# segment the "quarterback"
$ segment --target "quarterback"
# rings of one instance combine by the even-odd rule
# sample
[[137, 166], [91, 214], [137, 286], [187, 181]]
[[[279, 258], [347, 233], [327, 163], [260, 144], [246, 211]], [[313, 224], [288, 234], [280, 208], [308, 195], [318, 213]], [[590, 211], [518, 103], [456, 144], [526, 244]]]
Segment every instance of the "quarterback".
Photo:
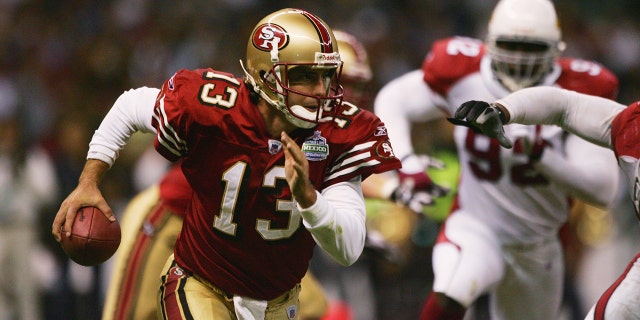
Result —
[[343, 90], [339, 83], [342, 65], [333, 33], [323, 20], [308, 12], [297, 9], [282, 9], [266, 16], [255, 27], [248, 39], [244, 79], [213, 69], [180, 70], [164, 83], [160, 89], [144, 87], [127, 91], [118, 98], [94, 135], [89, 147], [88, 158], [76, 188], [63, 202], [52, 225], [52, 233], [59, 241], [61, 232], [69, 231], [78, 208], [89, 205], [96, 206], [112, 217], [113, 213], [100, 192], [99, 183], [132, 133], [138, 131], [155, 133], [155, 149], [172, 162], [181, 158], [182, 170], [193, 192], [173, 254], [166, 262], [158, 296], [158, 317], [165, 319], [298, 319], [300, 281], [306, 272], [314, 247], [318, 245], [342, 265], [352, 265], [362, 252], [365, 238], [365, 209], [360, 182], [372, 174], [398, 169], [401, 163], [394, 155], [383, 123], [372, 113], [354, 106], [341, 103]]

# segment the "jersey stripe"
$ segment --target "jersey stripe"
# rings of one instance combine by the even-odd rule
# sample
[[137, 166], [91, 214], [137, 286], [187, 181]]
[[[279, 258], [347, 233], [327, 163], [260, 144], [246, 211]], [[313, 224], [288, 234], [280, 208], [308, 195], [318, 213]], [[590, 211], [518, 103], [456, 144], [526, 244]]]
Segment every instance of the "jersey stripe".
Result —
[[357, 165], [348, 167], [341, 168], [341, 169], [334, 172], [326, 177], [324, 180], [326, 182], [333, 179], [337, 178], [341, 176], [344, 176], [364, 167], [372, 167], [377, 165], [381, 163], [379, 160], [372, 159], [366, 162], [362, 162]]
[[159, 143], [163, 145], [166, 149], [177, 156], [187, 153], [188, 149], [186, 146], [186, 141], [180, 138], [177, 133], [173, 128], [168, 122], [164, 104], [164, 97], [159, 100], [159, 107], [155, 109], [153, 117], [155, 121], [159, 124], [159, 131], [157, 135]]

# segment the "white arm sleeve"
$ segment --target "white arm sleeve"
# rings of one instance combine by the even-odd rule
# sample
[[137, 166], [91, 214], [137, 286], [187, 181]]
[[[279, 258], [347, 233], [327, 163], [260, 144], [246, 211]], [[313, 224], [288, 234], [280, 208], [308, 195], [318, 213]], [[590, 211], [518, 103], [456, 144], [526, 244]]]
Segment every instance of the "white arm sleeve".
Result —
[[95, 132], [89, 145], [89, 149], [87, 159], [98, 159], [112, 166], [119, 154], [126, 144], [131, 135], [137, 131], [148, 133], [155, 133], [155, 129], [152, 125], [151, 121], [153, 116], [155, 101], [160, 90], [156, 88], [141, 87], [137, 89], [132, 89], [125, 92], [118, 98]]
[[584, 140], [575, 135], [569, 135], [567, 139], [563, 154], [551, 148], [547, 148], [539, 162], [534, 164], [535, 169], [568, 194], [590, 204], [604, 208], [608, 207], [614, 200], [617, 194], [618, 185], [620, 176], [615, 156], [612, 150], [595, 145]]
[[495, 102], [507, 108], [510, 115], [509, 123], [536, 124], [555, 124], [589, 141], [605, 147], [611, 147], [610, 131], [612, 121], [619, 111], [626, 107], [612, 100], [599, 97], [582, 94], [573, 91], [552, 87], [533, 87], [517, 91]]
[[311, 207], [303, 209], [298, 206], [302, 216], [304, 225], [311, 234], [318, 245], [335, 259], [340, 264], [346, 266], [353, 264], [361, 254], [363, 250], [366, 236], [365, 217], [365, 205], [362, 195], [360, 178], [356, 178], [348, 182], [338, 183], [327, 188], [318, 196], [317, 200]]
[[446, 101], [430, 89], [423, 79], [423, 74], [422, 70], [414, 70], [403, 75], [389, 82], [380, 90], [375, 99], [374, 104], [374, 111], [385, 124], [395, 153], [400, 160], [409, 155], [414, 153], [411, 138], [411, 122], [425, 122], [445, 117], [445, 113], [437, 107], [446, 105]]

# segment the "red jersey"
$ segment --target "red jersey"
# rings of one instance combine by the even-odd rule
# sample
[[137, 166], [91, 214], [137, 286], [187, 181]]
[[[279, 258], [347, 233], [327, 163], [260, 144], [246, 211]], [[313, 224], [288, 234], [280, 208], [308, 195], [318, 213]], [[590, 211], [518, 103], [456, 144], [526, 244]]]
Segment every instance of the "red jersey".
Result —
[[163, 203], [171, 208], [172, 212], [183, 217], [192, 198], [192, 190], [181, 169], [180, 165], [177, 164], [172, 166], [168, 172], [164, 175], [159, 184], [160, 199]]
[[[182, 169], [194, 193], [175, 250], [175, 259], [181, 267], [200, 276], [229, 293], [265, 300], [273, 299], [300, 282], [307, 269], [315, 244], [311, 234], [305, 229], [285, 178], [284, 155], [280, 141], [270, 137], [257, 107], [249, 98], [250, 90], [241, 79], [210, 69], [180, 70], [163, 85], [157, 101], [153, 123], [157, 130], [155, 148], [170, 161], [182, 157]], [[309, 177], [318, 191], [361, 175], [364, 180], [368, 175], [400, 168], [400, 162], [393, 154], [384, 125], [373, 113], [345, 104], [334, 120], [321, 123], [313, 129], [298, 129], [290, 134], [305, 153], [309, 162]]]

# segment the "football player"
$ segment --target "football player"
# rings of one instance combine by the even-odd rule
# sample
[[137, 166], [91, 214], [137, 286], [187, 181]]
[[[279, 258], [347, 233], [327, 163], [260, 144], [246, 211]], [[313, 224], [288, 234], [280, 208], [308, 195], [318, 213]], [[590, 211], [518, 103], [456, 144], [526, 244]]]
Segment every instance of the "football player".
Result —
[[[635, 210], [639, 215], [640, 201], [638, 187], [640, 179], [638, 169], [640, 156], [638, 124], [640, 109], [640, 101], [631, 104], [627, 107], [611, 100], [559, 88], [542, 87], [525, 89], [509, 95], [492, 103], [481, 101], [471, 101], [463, 103], [455, 113], [455, 119], [465, 121], [459, 124], [469, 125], [500, 142], [504, 148], [513, 148], [513, 142], [505, 134], [503, 125], [511, 123], [538, 124], [550, 124], [557, 125], [593, 143], [612, 149], [617, 157], [619, 165], [625, 175]], [[637, 254], [631, 261], [620, 277], [606, 290], [589, 312], [585, 319], [640, 319], [640, 254]]]
[[[562, 301], [564, 266], [561, 244], [558, 237], [559, 228], [567, 221], [572, 197], [600, 207], [607, 206], [616, 196], [618, 173], [610, 150], [593, 145], [554, 126], [531, 126], [512, 126], [505, 129], [517, 142], [512, 150], [501, 149], [497, 141], [463, 126], [455, 127], [454, 137], [460, 161], [461, 175], [455, 206], [445, 221], [433, 250], [434, 284], [422, 310], [422, 319], [461, 319], [481, 295], [489, 294], [491, 319], [551, 319], [557, 317]], [[447, 117], [463, 102], [470, 100], [493, 100], [523, 88], [534, 86], [555, 86], [609, 98], [615, 97], [618, 86], [617, 78], [607, 69], [596, 62], [560, 57], [565, 47], [554, 6], [550, 0], [500, 0], [494, 9], [488, 24], [488, 32], [484, 41], [463, 37], [452, 37], [434, 43], [421, 68], [394, 79], [382, 88], [374, 103], [375, 113], [386, 123], [397, 155], [403, 162], [402, 170], [408, 174], [424, 172], [413, 153], [410, 136], [411, 123]]]
[[[153, 319], [157, 317], [155, 296], [147, 293], [155, 293], [162, 266], [173, 250], [175, 241], [179, 233], [191, 194], [191, 190], [179, 166], [175, 165], [167, 173], [158, 184], [150, 187], [134, 197], [123, 213], [122, 224], [123, 239], [116, 258], [103, 310], [103, 320], [112, 319]], [[341, 81], [344, 91], [344, 99], [365, 108], [370, 104], [372, 73], [364, 47], [355, 37], [343, 31], [334, 30], [343, 66]], [[301, 281], [300, 310], [301, 319], [319, 319], [326, 313], [327, 303], [323, 290], [312, 273], [307, 273]], [[370, 198], [389, 199], [394, 194], [384, 190], [388, 185], [399, 188], [397, 180], [379, 175], [372, 175], [363, 182], [363, 196]], [[359, 297], [364, 294], [358, 291]]]
[[[157, 305], [155, 293], [157, 292], [160, 273], [166, 260], [173, 252], [175, 242], [181, 229], [186, 211], [192, 196], [192, 191], [178, 163], [172, 166], [158, 183], [151, 186], [135, 196], [127, 206], [122, 217], [122, 240], [110, 279], [102, 316], [102, 320], [129, 319], [157, 319]], [[319, 319], [326, 313], [327, 303], [320, 285], [311, 273], [307, 273], [301, 281], [300, 306], [300, 319], [306, 320]]]
[[60, 241], [60, 232], [69, 232], [77, 209], [83, 206], [97, 206], [113, 219], [113, 213], [101, 194], [98, 184], [134, 131], [155, 132], [155, 149], [169, 160], [181, 160], [182, 170], [193, 192], [173, 254], [165, 264], [158, 297], [158, 316], [165, 319], [211, 318], [220, 319], [296, 319], [300, 316], [298, 298], [301, 280], [306, 272], [314, 248], [317, 244], [342, 265], [352, 265], [362, 252], [365, 238], [365, 211], [360, 182], [371, 174], [398, 169], [401, 162], [395, 157], [383, 123], [372, 113], [354, 106], [341, 103], [343, 91], [339, 81], [342, 65], [333, 33], [322, 19], [306, 11], [288, 8], [269, 14], [256, 25], [248, 39], [246, 60], [241, 62], [246, 73], [243, 79], [212, 69], [180, 70], [164, 83], [161, 89], [143, 87], [125, 92], [118, 98], [94, 135], [88, 153], [88, 158], [76, 189], [63, 201], [52, 226], [52, 234]]

